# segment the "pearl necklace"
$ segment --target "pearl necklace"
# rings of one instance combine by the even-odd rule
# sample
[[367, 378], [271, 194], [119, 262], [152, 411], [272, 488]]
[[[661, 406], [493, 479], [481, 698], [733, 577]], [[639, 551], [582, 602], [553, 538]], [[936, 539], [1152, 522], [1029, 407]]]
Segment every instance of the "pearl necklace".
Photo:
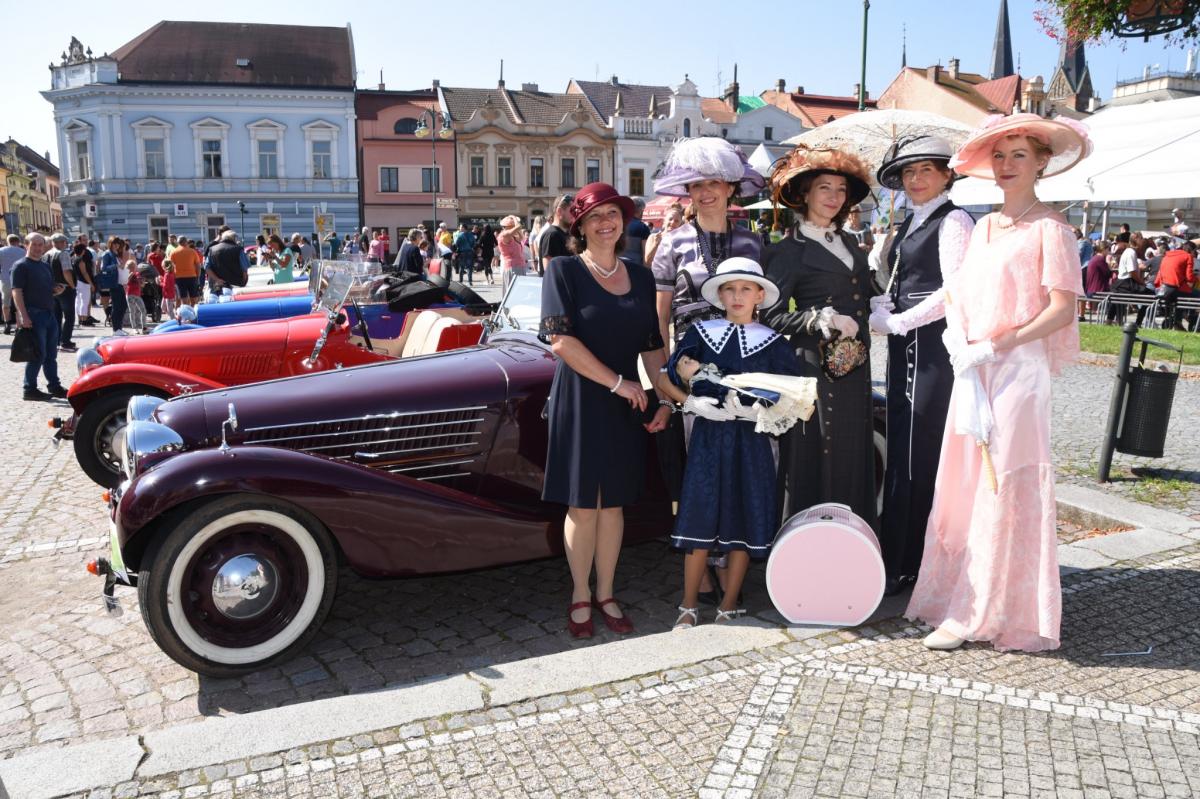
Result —
[[1011, 229], [1028, 213], [1036, 206], [1041, 204], [1041, 200], [1035, 200], [1035, 202], [1029, 206], [1015, 218], [1011, 218], [1011, 221], [1007, 224], [1002, 223], [999, 218], [996, 221], [996, 226], [1001, 229]]
[[587, 251], [582, 251], [580, 256], [584, 263], [598, 275], [605, 279], [613, 277], [617, 272], [620, 267], [620, 258], [616, 259], [616, 263], [612, 269], [607, 271], [603, 269], [595, 262]]

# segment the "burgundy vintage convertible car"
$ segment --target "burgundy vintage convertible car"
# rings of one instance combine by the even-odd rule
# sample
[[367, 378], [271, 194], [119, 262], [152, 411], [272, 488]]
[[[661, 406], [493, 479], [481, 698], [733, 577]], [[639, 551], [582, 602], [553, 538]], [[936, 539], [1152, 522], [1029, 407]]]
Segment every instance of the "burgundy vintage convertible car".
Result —
[[[562, 553], [562, 507], [540, 501], [547, 436], [544, 412], [555, 366], [554, 355], [534, 335], [540, 308], [540, 278], [518, 277], [491, 321], [485, 344], [425, 356], [188, 395], [168, 401], [135, 397], [129, 404], [122, 468], [127, 480], [111, 492], [111, 558], [93, 565], [108, 576], [107, 593], [117, 584], [137, 586], [143, 619], [157, 644], [178, 663], [203, 674], [228, 677], [289, 658], [315, 634], [333, 602], [339, 554], [358, 573], [371, 576], [404, 576], [450, 572], [513, 563]], [[626, 510], [626, 538], [631, 541], [666, 534], [673, 523], [652, 442], [647, 446], [649, 485], [641, 503]]]

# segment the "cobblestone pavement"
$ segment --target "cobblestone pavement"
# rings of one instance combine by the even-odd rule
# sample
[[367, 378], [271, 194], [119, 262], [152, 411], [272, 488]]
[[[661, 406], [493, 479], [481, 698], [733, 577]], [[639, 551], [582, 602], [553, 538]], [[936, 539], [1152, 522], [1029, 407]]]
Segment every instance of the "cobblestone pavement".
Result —
[[[977, 643], [953, 653], [929, 653], [918, 643], [925, 630], [897, 620], [723, 659], [618, 685], [602, 698], [593, 691], [545, 697], [536, 702], [442, 719], [123, 785], [86, 795], [91, 799], [156, 794], [166, 797], [385, 796], [539, 796], [860, 797], [901, 796], [1188, 797], [1200, 794], [1200, 634], [1187, 610], [1200, 596], [1200, 545], [1118, 569], [1073, 573], [1064, 579], [1063, 647], [1057, 652], [1035, 655], [998, 653]], [[1163, 595], [1179, 598], [1179, 612], [1163, 614]]]

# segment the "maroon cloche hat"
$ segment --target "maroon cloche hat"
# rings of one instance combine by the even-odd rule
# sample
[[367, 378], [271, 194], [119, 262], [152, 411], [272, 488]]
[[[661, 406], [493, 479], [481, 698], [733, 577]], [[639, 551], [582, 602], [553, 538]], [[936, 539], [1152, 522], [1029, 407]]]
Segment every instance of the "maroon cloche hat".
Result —
[[579, 236], [579, 224], [583, 217], [593, 209], [603, 204], [614, 203], [620, 208], [625, 225], [634, 217], [635, 205], [631, 198], [620, 194], [614, 187], [609, 184], [601, 182], [594, 182], [586, 185], [578, 192], [570, 206], [573, 220], [569, 232], [574, 236]]

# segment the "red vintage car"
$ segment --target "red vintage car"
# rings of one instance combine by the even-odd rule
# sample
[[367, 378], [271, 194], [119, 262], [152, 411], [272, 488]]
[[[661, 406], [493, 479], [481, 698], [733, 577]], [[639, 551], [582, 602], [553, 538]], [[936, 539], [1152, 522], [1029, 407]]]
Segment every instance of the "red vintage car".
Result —
[[[485, 304], [472, 306], [444, 302], [424, 310], [407, 310], [412, 302], [349, 302], [342, 307], [345, 293], [327, 300], [319, 311], [307, 316], [177, 332], [163, 335], [110, 337], [78, 353], [79, 375], [67, 391], [74, 415], [50, 420], [58, 440], [72, 440], [79, 464], [92, 480], [109, 488], [118, 485], [126, 407], [131, 396], [145, 395], [163, 398], [291, 376], [391, 360], [474, 344], [482, 335], [482, 320], [491, 308]], [[451, 300], [431, 284], [423, 299]], [[420, 298], [420, 292], [407, 292], [407, 299]]]

